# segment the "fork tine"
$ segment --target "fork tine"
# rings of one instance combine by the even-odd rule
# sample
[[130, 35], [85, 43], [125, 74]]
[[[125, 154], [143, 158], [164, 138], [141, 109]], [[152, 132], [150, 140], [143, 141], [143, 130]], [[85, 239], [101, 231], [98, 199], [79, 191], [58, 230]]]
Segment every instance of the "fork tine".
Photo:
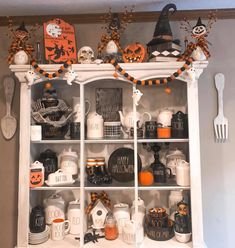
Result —
[[225, 124], [226, 136], [225, 135], [227, 141], [228, 137], [228, 124]]
[[221, 125], [218, 124], [217, 126], [218, 130], [219, 137], [219, 141], [220, 143], [222, 138], [221, 129]]
[[216, 139], [216, 143], [218, 139], [218, 133], [217, 126], [214, 122], [214, 128], [216, 138], [215, 136]]

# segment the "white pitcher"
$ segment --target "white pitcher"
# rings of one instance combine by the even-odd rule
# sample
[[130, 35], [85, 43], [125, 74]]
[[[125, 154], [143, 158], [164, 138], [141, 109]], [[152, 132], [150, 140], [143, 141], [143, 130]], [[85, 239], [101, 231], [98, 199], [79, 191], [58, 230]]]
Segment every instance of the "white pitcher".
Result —
[[[80, 97], [72, 97], [73, 101], [73, 112], [76, 112], [75, 116], [73, 117], [73, 121], [76, 122], [81, 122], [81, 114], [80, 101]], [[85, 115], [87, 115], [89, 113], [91, 104], [90, 103], [88, 100], [85, 100], [85, 105], [89, 106], [86, 108]]]
[[190, 168], [189, 163], [184, 160], [180, 160], [182, 161], [179, 161], [177, 166], [176, 169], [176, 183], [180, 186], [185, 186], [185, 187], [190, 185]]

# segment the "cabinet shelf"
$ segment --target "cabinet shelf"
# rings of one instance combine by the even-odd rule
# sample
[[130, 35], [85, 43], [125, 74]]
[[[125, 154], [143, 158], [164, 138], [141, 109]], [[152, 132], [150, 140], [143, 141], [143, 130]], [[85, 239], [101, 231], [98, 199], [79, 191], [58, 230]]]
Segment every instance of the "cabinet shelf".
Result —
[[113, 181], [112, 184], [106, 184], [98, 185], [94, 185], [88, 182], [87, 184], [86, 182], [85, 189], [87, 191], [95, 191], [93, 190], [99, 191], [106, 190], [104, 191], [121, 190], [134, 190], [134, 182], [130, 182], [124, 183]]
[[75, 181], [75, 183], [71, 185], [59, 186], [42, 186], [40, 187], [30, 188], [31, 191], [42, 191], [49, 190], [47, 191], [53, 190], [57, 190], [68, 189], [66, 190], [80, 189], [80, 183], [79, 181]]
[[63, 144], [61, 145], [68, 144], [80, 144], [80, 140], [69, 140], [63, 139], [65, 140], [45, 140], [35, 141], [31, 141], [32, 144]]
[[175, 139], [172, 138], [168, 139], [138, 139], [138, 143], [162, 143], [167, 142], [172, 143], [170, 142], [174, 143], [172, 142], [176, 143], [180, 143], [189, 142], [189, 139], [188, 138], [182, 139]]
[[111, 143], [110, 144], [114, 143], [121, 144], [134, 143], [134, 140], [132, 139], [88, 139], [84, 141], [86, 142], [84, 143], [89, 144], [97, 144], [95, 143], [102, 144], [107, 144]]
[[156, 191], [165, 190], [189, 190], [190, 188], [190, 186], [185, 187], [181, 186], [175, 186], [167, 185], [165, 186], [140, 186], [139, 185], [138, 190], [144, 191], [145, 190], [158, 190]]

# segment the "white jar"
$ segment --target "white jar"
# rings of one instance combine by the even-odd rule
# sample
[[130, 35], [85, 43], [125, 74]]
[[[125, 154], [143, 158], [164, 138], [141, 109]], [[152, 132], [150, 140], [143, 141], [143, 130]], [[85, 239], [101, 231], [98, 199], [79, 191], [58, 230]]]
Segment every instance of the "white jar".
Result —
[[72, 175], [75, 176], [78, 174], [78, 156], [77, 152], [71, 150], [73, 149], [69, 148], [68, 150], [65, 149], [59, 154], [58, 159], [59, 168], [64, 172]]
[[79, 236], [80, 235], [81, 223], [81, 212], [79, 200], [77, 200], [69, 202], [68, 209], [68, 219], [70, 223], [70, 231], [69, 229], [70, 234], [77, 235]]
[[177, 210], [177, 203], [183, 200], [183, 192], [180, 190], [176, 191], [178, 190], [172, 190], [174, 191], [170, 191], [169, 200], [169, 211], [170, 219], [174, 220], [174, 215]]
[[118, 226], [118, 230], [120, 237], [122, 234], [123, 228], [125, 224], [125, 222], [130, 220], [130, 214], [129, 205], [124, 203], [118, 203], [120, 204], [115, 204], [114, 207], [113, 213], [115, 218], [116, 218]]
[[122, 238], [125, 243], [130, 244], [135, 244], [136, 240], [138, 244], [142, 243], [142, 242], [144, 238], [144, 231], [143, 226], [137, 223], [136, 225], [135, 222], [136, 221], [131, 220], [127, 221], [126, 221], [123, 227]]
[[183, 186], [185, 187], [190, 186], [190, 168], [189, 163], [185, 162], [187, 161], [181, 160], [178, 164], [176, 168], [176, 182], [179, 186]]
[[103, 117], [95, 112], [96, 113], [90, 113], [87, 118], [87, 138], [90, 139], [102, 139], [104, 135], [103, 128], [104, 122]]
[[137, 201], [138, 211], [136, 216], [135, 209], [135, 199], [133, 202], [131, 209], [131, 220], [137, 221], [138, 224], [143, 225], [144, 217], [145, 217], [146, 209], [144, 203], [144, 201], [140, 198], [139, 197]]
[[46, 223], [48, 224], [52, 224], [52, 221], [55, 219], [65, 219], [65, 203], [62, 197], [58, 194], [54, 194], [45, 199], [44, 200], [45, 215]]

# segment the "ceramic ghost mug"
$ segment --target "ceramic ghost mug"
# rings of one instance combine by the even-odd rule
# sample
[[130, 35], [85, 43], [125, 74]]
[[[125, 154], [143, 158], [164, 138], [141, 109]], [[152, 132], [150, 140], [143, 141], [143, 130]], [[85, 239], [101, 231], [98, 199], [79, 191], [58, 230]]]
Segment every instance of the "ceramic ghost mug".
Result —
[[61, 219], [63, 218], [57, 218], [59, 219], [54, 219], [51, 226], [51, 239], [55, 241], [59, 240], [63, 240], [66, 234], [68, 234], [68, 233], [70, 229], [70, 222], [67, 220]]

